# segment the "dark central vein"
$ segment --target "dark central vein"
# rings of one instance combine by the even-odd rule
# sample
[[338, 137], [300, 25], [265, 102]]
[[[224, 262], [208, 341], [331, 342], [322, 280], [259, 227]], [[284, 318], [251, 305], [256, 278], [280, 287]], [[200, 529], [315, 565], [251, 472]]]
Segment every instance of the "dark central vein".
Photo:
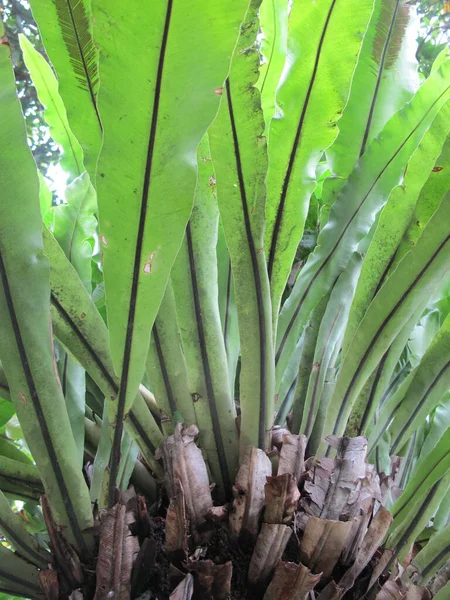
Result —
[[284, 179], [278, 208], [269, 252], [268, 267], [269, 278], [271, 278], [274, 264], [277, 245], [283, 218], [283, 211], [296, 157], [298, 146], [300, 142], [302, 130], [315, 80], [317, 75], [319, 63], [327, 29], [337, 0], [333, 0], [326, 18], [319, 42], [314, 65], [301, 113], [300, 118], [289, 159], [287, 170]]
[[97, 366], [110, 387], [116, 393], [118, 392], [119, 386], [110, 373], [107, 367], [103, 363], [92, 346], [79, 329], [74, 321], [62, 305], [53, 291], [51, 294], [51, 302], [61, 317], [70, 327], [73, 332], [79, 340]]
[[388, 50], [394, 27], [398, 11], [400, 0], [396, 0], [396, 4], [392, 16], [387, 37], [386, 38], [382, 54], [374, 93], [368, 115], [368, 117], [364, 133], [359, 156], [361, 157], [364, 154], [367, 143], [374, 114], [376, 104], [385, 64]]
[[450, 361], [448, 361], [441, 369], [431, 383], [418, 404], [411, 413], [409, 417], [398, 434], [397, 437], [391, 446], [391, 451], [395, 452], [403, 436], [421, 408], [422, 408], [428, 397], [435, 387], [446, 373], [450, 366]]
[[115, 489], [120, 459], [120, 449], [127, 392], [131, 353], [135, 324], [135, 320], [137, 301], [137, 295], [144, 234], [147, 211], [156, 136], [165, 57], [172, 11], [173, 0], [168, 0], [164, 27], [158, 65], [154, 95], [152, 117], [147, 152], [143, 190], [141, 200], [141, 208], [136, 245], [128, 318], [118, 401], [117, 416], [110, 461], [110, 477], [108, 495], [109, 507], [113, 506], [115, 498]]
[[[119, 387], [113, 376], [110, 373], [108, 369], [103, 363], [96, 353], [94, 349], [78, 328], [73, 320], [60, 303], [54, 293], [52, 292], [51, 297], [51, 301], [55, 308], [63, 319], [68, 323], [70, 327], [97, 366], [114, 393], [114, 396], [119, 391]], [[153, 452], [155, 451], [155, 447], [135, 416], [133, 410], [130, 410], [129, 415], [129, 419], [149, 449]]]
[[166, 362], [162, 348], [156, 323], [155, 322], [152, 332], [153, 336], [158, 360], [164, 384], [166, 391], [167, 397], [172, 415], [174, 415], [177, 410], [177, 405], [176, 400], [174, 396], [168, 372]]
[[7, 521], [3, 520], [0, 515], [0, 523], [1, 529], [5, 532], [6, 536], [13, 544], [17, 550], [21, 548], [24, 553], [28, 553], [28, 555], [33, 557], [34, 561], [42, 568], [47, 568], [47, 562], [44, 557], [39, 554], [32, 546], [25, 543], [19, 535], [9, 525]]
[[[75, 20], [71, 3], [71, 0], [66, 0], [69, 14], [71, 20], [76, 41], [80, 57], [86, 77], [88, 89], [92, 104], [94, 108], [101, 132], [103, 130], [102, 125], [100, 117], [98, 110], [96, 97], [90, 77], [86, 59], [84, 55], [83, 48], [78, 31]], [[93, 45], [95, 43], [91, 40]], [[82, 2], [82, 0], [77, 1]]]
[[229, 260], [227, 279], [226, 299], [225, 314], [223, 332], [224, 341], [225, 345], [225, 349], [228, 355], [228, 341], [229, 319], [229, 314], [231, 298], [231, 285], [232, 275], [231, 260]]
[[208, 405], [210, 410], [211, 420], [216, 447], [219, 466], [224, 484], [225, 497], [229, 498], [231, 496], [232, 486], [224, 447], [216, 401], [214, 388], [212, 380], [203, 321], [200, 298], [197, 279], [196, 268], [190, 223], [188, 223], [186, 231], [186, 239], [188, 252], [191, 281], [195, 315], [204, 376], [207, 395]]
[[31, 399], [42, 436], [42, 440], [44, 443], [59, 491], [60, 496], [63, 504], [75, 539], [78, 546], [83, 552], [87, 554], [87, 549], [78, 520], [59, 460], [58, 455], [54, 448], [53, 443], [39, 395], [31, 369], [17, 316], [11, 291], [6, 270], [1, 251], [0, 252], [0, 277], [2, 281], [6, 303], [17, 348], [21, 362], [27, 386]]
[[302, 307], [305, 299], [322, 271], [327, 265], [333, 257], [343, 238], [353, 221], [356, 217], [378, 182], [406, 144], [416, 132], [434, 107], [447, 92], [449, 88], [447, 87], [434, 101], [423, 117], [419, 121], [413, 129], [403, 141], [375, 178], [369, 189], [363, 197], [348, 221], [345, 225], [336, 242], [315, 273], [302, 295], [291, 318], [280, 342], [276, 355], [275, 362], [277, 364], [283, 351], [284, 346], [289, 336], [291, 330]]
[[247, 198], [240, 151], [239, 143], [231, 96], [230, 82], [227, 78], [226, 85], [227, 99], [234, 146], [234, 151], [244, 220], [246, 236], [251, 259], [256, 298], [257, 302], [259, 333], [260, 342], [259, 347], [260, 352], [259, 361], [260, 386], [259, 393], [260, 404], [258, 438], [258, 445], [260, 449], [265, 449], [267, 406], [267, 374], [266, 369], [267, 349], [266, 328], [261, 278], [258, 266], [257, 254], [251, 229]]
[[411, 292], [438, 256], [443, 248], [450, 240], [449, 234], [442, 242], [415, 278], [413, 282], [409, 285], [395, 305], [381, 324], [365, 352], [358, 365], [342, 400], [337, 418], [334, 427], [333, 434], [337, 433], [341, 420], [352, 390], [360, 373], [366, 362], [371, 352], [378, 340], [393, 317]]

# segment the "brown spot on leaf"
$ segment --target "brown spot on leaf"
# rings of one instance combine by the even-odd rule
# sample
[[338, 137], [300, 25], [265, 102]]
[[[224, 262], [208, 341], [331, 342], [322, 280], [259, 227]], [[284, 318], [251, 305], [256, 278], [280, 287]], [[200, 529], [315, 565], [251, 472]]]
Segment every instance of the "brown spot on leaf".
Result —
[[152, 270], [152, 262], [154, 258], [156, 253], [155, 252], [151, 252], [149, 255], [148, 260], [144, 265], [143, 269], [144, 273], [149, 274], [151, 274]]
[[215, 88], [214, 93], [218, 95], [222, 95], [223, 91], [223, 87], [220, 87], [216, 89]]
[[101, 243], [105, 246], [108, 246], [108, 244], [104, 235], [103, 234], [101, 235], [100, 236]]
[[7, 46], [9, 47], [10, 45], [6, 35], [5, 35], [1, 37], [0, 38], [0, 45]]
[[443, 167], [437, 166], [435, 166], [432, 171], [433, 172], [439, 172], [443, 170]]
[[24, 405], [27, 405], [27, 399], [25, 395], [21, 392], [19, 392], [19, 395], [20, 399]]
[[83, 320], [86, 316], [86, 313], [84, 312], [82, 312], [80, 316]]

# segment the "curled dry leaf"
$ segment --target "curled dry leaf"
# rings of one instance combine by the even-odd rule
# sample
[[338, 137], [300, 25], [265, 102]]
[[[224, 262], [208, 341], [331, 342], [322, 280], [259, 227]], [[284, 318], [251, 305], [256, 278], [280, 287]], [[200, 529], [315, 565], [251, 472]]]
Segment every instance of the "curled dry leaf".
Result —
[[431, 600], [432, 596], [429, 590], [425, 587], [420, 586], [410, 585], [407, 590], [406, 596], [406, 600]]
[[280, 453], [278, 472], [278, 475], [282, 475], [286, 473], [292, 474], [298, 484], [301, 475], [304, 471], [304, 458], [307, 441], [306, 435], [295, 435], [285, 431], [282, 436], [282, 445]]
[[226, 506], [213, 506], [209, 511], [206, 516], [207, 519], [216, 522], [222, 522], [228, 520], [229, 511], [229, 507], [225, 505]]
[[131, 578], [132, 568], [139, 551], [139, 545], [138, 538], [131, 533], [130, 526], [134, 520], [133, 512], [127, 509], [124, 505], [117, 503], [110, 509], [102, 511], [101, 515], [100, 538], [98, 559], [96, 571], [97, 583], [94, 600], [106, 600], [112, 598], [119, 600], [129, 600], [131, 588]]
[[204, 560], [193, 562], [188, 565], [188, 569], [196, 573], [197, 575], [196, 588], [199, 588], [196, 592], [196, 597], [201, 598], [214, 598], [214, 600], [225, 600], [229, 597], [231, 589], [232, 567], [231, 561], [224, 564], [218, 565], [214, 564], [211, 560]]
[[39, 580], [45, 595], [46, 600], [58, 600], [60, 596], [59, 595], [59, 585], [58, 580], [57, 571], [52, 569], [42, 570], [39, 573]]
[[301, 504], [307, 514], [313, 515], [319, 517], [323, 508], [330, 483], [331, 476], [334, 468], [334, 460], [324, 457], [317, 460], [317, 462], [312, 464], [305, 482], [304, 491], [307, 495], [308, 499], [302, 499]]
[[368, 510], [365, 514], [355, 517], [351, 521], [351, 529], [345, 545], [340, 558], [340, 563], [345, 566], [352, 565], [358, 555], [360, 546], [365, 535], [371, 514]]
[[375, 600], [406, 600], [406, 592], [402, 590], [400, 586], [395, 582], [391, 580], [387, 580], [377, 595]]
[[383, 549], [381, 556], [379, 559], [372, 572], [371, 578], [369, 582], [368, 589], [369, 591], [373, 587], [387, 567], [391, 563], [393, 556], [393, 552], [387, 549]]
[[41, 497], [41, 506], [48, 533], [50, 540], [50, 544], [56, 565], [61, 572], [70, 588], [69, 592], [80, 587], [84, 581], [83, 572], [79, 557], [70, 545], [65, 539], [60, 530], [56, 526], [53, 520], [46, 494]]
[[183, 491], [181, 484], [178, 480], [174, 486], [175, 494], [171, 497], [165, 520], [165, 548], [166, 552], [175, 552], [181, 550], [186, 556], [188, 551], [188, 542], [189, 520], [186, 512], [186, 508]]
[[354, 562], [350, 568], [343, 576], [339, 582], [339, 587], [341, 587], [344, 593], [353, 586], [357, 578], [372, 558], [383, 540], [392, 521], [392, 515], [381, 506], [373, 518], [361, 545], [359, 549]]
[[320, 579], [321, 574], [312, 574], [308, 568], [301, 564], [280, 561], [275, 571], [275, 573], [263, 599], [266, 600], [304, 600], [309, 592], [313, 589]]
[[447, 584], [450, 579], [450, 564], [442, 569], [437, 575], [432, 583], [431, 587], [432, 595], [435, 595]]
[[291, 528], [286, 525], [263, 523], [255, 547], [251, 560], [249, 568], [248, 577], [249, 582], [254, 585], [265, 584], [280, 560], [292, 533]]
[[291, 474], [285, 473], [274, 477], [268, 477], [265, 487], [265, 504], [264, 521], [268, 523], [279, 523], [290, 524], [300, 496], [296, 479]]
[[314, 573], [322, 572], [324, 577], [330, 576], [342, 552], [351, 529], [352, 522], [332, 521], [311, 516], [307, 523], [300, 547], [300, 556], [301, 562], [307, 566]]
[[193, 596], [194, 586], [193, 576], [189, 573], [181, 582], [172, 593], [170, 596], [170, 600], [191, 600], [192, 596]]
[[233, 489], [233, 507], [230, 517], [230, 527], [232, 536], [237, 538], [243, 531], [255, 538], [258, 533], [260, 516], [264, 506], [264, 490], [267, 479], [272, 473], [271, 463], [264, 451], [256, 448], [249, 448], [245, 455], [241, 466], [238, 472]]
[[[194, 442], [199, 432], [195, 424], [186, 429], [178, 422], [173, 434], [164, 441], [161, 453], [164, 463], [166, 475], [166, 486], [171, 502], [175, 499], [175, 503], [181, 502], [180, 489], [183, 497], [191, 528], [191, 533], [195, 544], [201, 543], [208, 537], [207, 532], [201, 530], [205, 523], [207, 514], [213, 506], [207, 470], [201, 451]], [[176, 512], [180, 514], [180, 507], [176, 507]]]
[[341, 518], [344, 513], [349, 511], [348, 506], [353, 504], [357, 501], [362, 482], [365, 478], [366, 472], [366, 461], [367, 441], [364, 437], [346, 438], [348, 437], [339, 438], [335, 436], [330, 436], [326, 438], [328, 443], [337, 450], [334, 467], [331, 477], [330, 483], [320, 517], [333, 520]]
[[278, 426], [274, 426], [271, 431], [270, 448], [276, 448], [280, 452], [282, 447], [283, 442], [283, 438], [285, 434], [290, 434], [289, 430]]
[[135, 598], [146, 590], [150, 583], [151, 572], [154, 567], [157, 553], [157, 544], [154, 539], [146, 538], [143, 542], [140, 548], [133, 567], [131, 581], [131, 596]]
[[316, 600], [339, 600], [342, 595], [342, 590], [332, 579], [326, 586], [319, 595]]

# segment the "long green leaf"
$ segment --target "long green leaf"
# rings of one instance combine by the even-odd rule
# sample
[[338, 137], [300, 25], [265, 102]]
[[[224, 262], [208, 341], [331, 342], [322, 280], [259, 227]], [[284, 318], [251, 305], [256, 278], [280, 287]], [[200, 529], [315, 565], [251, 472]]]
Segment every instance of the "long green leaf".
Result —
[[95, 176], [97, 158], [101, 143], [102, 129], [97, 103], [97, 97], [99, 85], [98, 60], [98, 50], [92, 36], [92, 16], [90, 0], [31, 0], [30, 4], [49, 58], [56, 71], [59, 91], [63, 100], [70, 126], [83, 149], [85, 166], [91, 176]]
[[312, 432], [319, 407], [328, 369], [333, 356], [336, 346], [341, 340], [347, 321], [349, 310], [349, 300], [353, 295], [362, 264], [362, 258], [359, 253], [355, 253], [347, 268], [339, 277], [331, 293], [321, 320], [312, 362], [312, 368], [309, 375], [302, 418], [300, 422], [294, 411], [293, 432], [303, 432], [309, 439]]
[[212, 170], [208, 139], [206, 135], [198, 148], [198, 180], [193, 211], [186, 230], [186, 236], [174, 265], [171, 276], [186, 363], [189, 387], [194, 403], [195, 416], [200, 430], [200, 443], [207, 457], [211, 471], [221, 497], [231, 497], [232, 485], [238, 466], [238, 441], [234, 401], [229, 384], [226, 353], [219, 312], [216, 251], [219, 216], [214, 188], [211, 184]]
[[[433, 177], [432, 171], [436, 160], [440, 155], [444, 143], [447, 137], [448, 124], [450, 120], [450, 104], [443, 107], [429, 128], [409, 162], [405, 177], [401, 184], [392, 191], [386, 204], [382, 210], [374, 236], [366, 255], [351, 308], [342, 351], [346, 353], [359, 323], [377, 291], [381, 286], [391, 267], [398, 247], [411, 222], [419, 196], [429, 177]], [[437, 206], [442, 197], [443, 193], [437, 201]]]
[[[292, 409], [292, 432], [296, 434], [305, 432], [300, 428], [303, 423], [310, 434], [314, 421], [314, 411], [310, 402], [307, 402], [307, 396], [310, 378], [314, 378], [315, 369], [320, 368], [320, 361], [316, 364], [314, 363], [316, 346], [317, 346], [319, 331], [330, 299], [330, 295], [326, 295], [314, 309], [306, 326], [303, 334], [304, 338], [301, 359], [299, 364], [299, 368]], [[334, 346], [330, 344], [329, 348], [332, 353]]]
[[230, 76], [226, 83], [218, 116], [210, 130], [210, 146], [217, 179], [218, 203], [225, 236], [230, 255], [235, 288], [241, 346], [240, 396], [241, 416], [240, 444], [242, 453], [249, 444], [265, 449], [268, 439], [268, 433], [272, 424], [274, 396], [271, 312], [269, 284], [263, 248], [265, 197], [264, 179], [267, 168], [266, 142], [262, 136], [264, 128], [259, 92], [254, 86], [258, 76], [259, 54], [254, 46], [258, 27], [257, 11], [260, 3], [256, 0], [251, 3], [233, 61]]
[[409, 511], [411, 510], [413, 498], [420, 498], [431, 491], [434, 485], [440, 481], [447, 473], [450, 467], [450, 429], [447, 429], [443, 436], [429, 454], [416, 464], [407, 484], [403, 492], [392, 508], [391, 511], [397, 524], [408, 518]]
[[401, 262], [379, 291], [366, 313], [353, 338], [351, 347], [344, 358], [337, 383], [334, 396], [330, 403], [325, 430], [341, 436], [344, 431], [354, 403], [365, 382], [376, 367], [392, 342], [415, 311], [430, 294], [450, 268], [450, 237], [447, 223], [450, 218], [450, 194], [443, 199], [441, 206], [429, 222], [417, 244]]
[[[217, 92], [225, 80], [240, 24], [249, 0], [234, 0], [213, 5], [206, 0], [194, 0], [187, 5], [169, 0], [162, 2], [146, 2], [144, 11], [140, 0], [134, 0], [126, 6], [106, 0], [94, 0], [95, 37], [100, 49], [100, 68], [102, 79], [99, 96], [99, 107], [104, 129], [104, 140], [98, 166], [98, 197], [107, 307], [113, 363], [121, 379], [111, 465], [111, 481], [114, 486], [118, 467], [123, 416], [132, 403], [144, 372], [151, 329], [161, 302], [172, 265], [180, 247], [192, 207], [196, 178], [196, 148], [217, 111], [220, 96]], [[196, 40], [193, 44], [185, 44], [186, 39]]]
[[84, 431], [85, 397], [86, 390], [85, 377], [85, 370], [66, 353], [62, 346], [55, 341], [55, 352], [57, 359], [57, 366], [63, 394], [66, 401], [66, 407], [73, 436], [75, 441], [80, 469], [83, 469], [84, 449]]
[[376, 439], [382, 430], [388, 425], [391, 438], [391, 453], [396, 454], [414, 432], [422, 425], [426, 418], [434, 409], [450, 386], [450, 317], [449, 315], [436, 335], [417, 368], [412, 372], [396, 394], [384, 406], [379, 416], [377, 425], [371, 433], [371, 439]]
[[[69, 539], [82, 551], [86, 551], [89, 538], [82, 531], [92, 526], [92, 514], [87, 487], [76, 460], [76, 450], [59, 381], [55, 372], [53, 345], [50, 327], [50, 300], [49, 267], [43, 252], [38, 180], [35, 166], [27, 144], [23, 118], [15, 89], [15, 83], [9, 56], [9, 47], [3, 43], [0, 47], [0, 102], [2, 109], [0, 124], [0, 137], [3, 147], [0, 153], [0, 182], [3, 192], [0, 214], [1, 229], [0, 244], [0, 307], [2, 334], [0, 338], [0, 356], [7, 375], [13, 401], [28, 444], [42, 476], [56, 522], [64, 527]], [[20, 198], [20, 211], [17, 203]]]
[[180, 330], [172, 285], [169, 281], [157, 316], [153, 327], [146, 367], [147, 376], [158, 405], [163, 412], [176, 420], [180, 420], [188, 426], [196, 422], [195, 414], [192, 397], [189, 388], [186, 366], [186, 361], [181, 343]]
[[416, 205], [414, 216], [396, 254], [395, 261], [398, 262], [418, 240], [426, 224], [439, 205], [442, 198], [450, 188], [450, 134], [443, 147], [440, 155], [437, 159], [427, 181], [423, 187]]
[[373, 13], [364, 40], [353, 79], [349, 101], [338, 124], [339, 134], [333, 144], [327, 151], [327, 159], [332, 172], [344, 180], [350, 173], [356, 163], [367, 147], [394, 113], [409, 101], [419, 86], [419, 81], [414, 49], [417, 25], [413, 7], [402, 0], [375, 0]]
[[443, 530], [435, 534], [419, 553], [414, 558], [412, 562], [413, 566], [418, 570], [418, 583], [425, 586], [430, 580], [450, 558], [450, 524]]
[[[26, 462], [5, 456], [0, 456], [0, 475], [3, 481], [7, 481], [11, 484], [17, 484], [29, 488], [30, 491], [42, 493], [43, 489], [40, 472], [36, 466]], [[0, 489], [4, 489], [3, 483]]]
[[15, 595], [25, 598], [44, 598], [44, 594], [39, 581], [39, 570], [2, 545], [0, 545], [0, 588], [4, 587], [12, 591], [14, 590]]
[[[44, 251], [50, 261], [51, 307], [53, 327], [55, 336], [91, 376], [107, 400], [112, 419], [116, 413], [116, 400], [119, 389], [119, 384], [113, 368], [109, 344], [109, 333], [101, 316], [74, 268], [50, 232], [45, 227], [43, 231]], [[162, 435], [154, 418], [148, 409], [142, 396], [138, 393], [132, 410], [127, 413], [125, 421], [136, 437], [141, 448], [150, 464], [155, 449], [162, 439]]]
[[267, 227], [265, 243], [270, 281], [274, 324], [276, 324], [281, 299], [302, 234], [310, 197], [316, 184], [315, 170], [325, 150], [334, 140], [338, 131], [337, 124], [346, 103], [352, 78], [362, 41], [372, 10], [372, 2], [362, 2], [356, 11], [351, 0], [328, 0], [317, 2], [298, 0], [293, 3], [289, 18], [288, 53], [289, 59], [283, 75], [283, 81], [277, 92], [276, 101], [279, 109], [270, 126], [269, 165], [267, 177]]
[[381, 133], [370, 145], [360, 160], [331, 208], [329, 219], [319, 236], [316, 250], [309, 257], [280, 315], [277, 340], [277, 382], [281, 379], [291, 351], [295, 345], [309, 314], [325, 292], [331, 287], [340, 271], [346, 266], [355, 246], [371, 227], [374, 215], [385, 203], [390, 192], [401, 180], [407, 163], [436, 115], [450, 95], [450, 61], [446, 62], [424, 83], [410, 103], [392, 117]]
[[412, 545], [419, 535], [428, 524], [438, 508], [440, 503], [449, 491], [450, 483], [450, 474], [447, 474], [427, 489], [411, 498], [405, 514], [400, 521], [400, 517], [395, 517], [390, 528], [389, 536], [386, 542], [386, 547], [393, 550], [396, 556], [401, 562], [405, 558], [410, 551]]
[[47, 568], [48, 563], [52, 561], [49, 553], [38, 545], [36, 540], [26, 529], [20, 517], [12, 510], [9, 502], [0, 490], [0, 530], [19, 555], [23, 556], [27, 561], [39, 568], [43, 569]]
[[105, 396], [114, 399], [118, 391], [118, 382], [115, 376], [109, 349], [109, 334], [105, 324], [75, 269], [54, 237], [45, 227], [43, 233], [44, 251], [50, 262], [50, 276], [52, 316], [54, 331], [57, 338], [89, 373], [100, 388]]
[[397, 390], [412, 369], [411, 363], [407, 359], [400, 361], [401, 356], [405, 351], [405, 346], [412, 330], [423, 311], [423, 305], [421, 305], [403, 328], [380, 361], [376, 369], [367, 381], [354, 406], [347, 427], [347, 433], [369, 436], [379, 417], [378, 412], [381, 408]]

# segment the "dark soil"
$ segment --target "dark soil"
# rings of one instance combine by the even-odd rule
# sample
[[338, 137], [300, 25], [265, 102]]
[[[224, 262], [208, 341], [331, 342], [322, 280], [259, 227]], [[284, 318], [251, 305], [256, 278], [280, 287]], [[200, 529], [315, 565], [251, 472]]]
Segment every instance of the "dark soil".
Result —
[[[254, 594], [248, 595], [247, 574], [253, 550], [253, 545], [242, 543], [238, 544], [229, 538], [226, 524], [213, 524], [213, 537], [202, 556], [202, 560], [210, 560], [217, 564], [223, 564], [231, 560], [233, 565], [231, 592], [230, 600], [248, 600], [258, 598]], [[143, 597], [161, 600], [168, 600], [172, 592], [188, 571], [186, 562], [182, 556], [168, 556], [164, 550], [165, 524], [163, 517], [150, 517], [152, 532], [152, 539], [156, 544], [156, 557], [154, 565], [148, 575], [148, 585], [147, 590], [151, 595], [147, 594]], [[194, 594], [194, 599], [197, 600], [198, 595]]]
[[[230, 538], [227, 523], [216, 523], [212, 525], [213, 531], [212, 540], [208, 543], [201, 556], [201, 560], [210, 560], [219, 565], [231, 561], [233, 566], [230, 600], [256, 600], [264, 596], [264, 590], [258, 590], [250, 587], [247, 581], [247, 575], [254, 547], [254, 542], [242, 540], [238, 543]], [[160, 516], [152, 516], [150, 519], [152, 532], [151, 537], [156, 545], [156, 556], [153, 568], [149, 571], [146, 588], [147, 594], [142, 596], [142, 600], [147, 599], [169, 600], [169, 596], [188, 571], [186, 561], [183, 556], [168, 556], [164, 550], [165, 530], [165, 519]], [[284, 561], [299, 562], [298, 541], [293, 534], [282, 557]], [[194, 600], [207, 600], [203, 595], [194, 592]], [[140, 593], [144, 592], [141, 587]]]

